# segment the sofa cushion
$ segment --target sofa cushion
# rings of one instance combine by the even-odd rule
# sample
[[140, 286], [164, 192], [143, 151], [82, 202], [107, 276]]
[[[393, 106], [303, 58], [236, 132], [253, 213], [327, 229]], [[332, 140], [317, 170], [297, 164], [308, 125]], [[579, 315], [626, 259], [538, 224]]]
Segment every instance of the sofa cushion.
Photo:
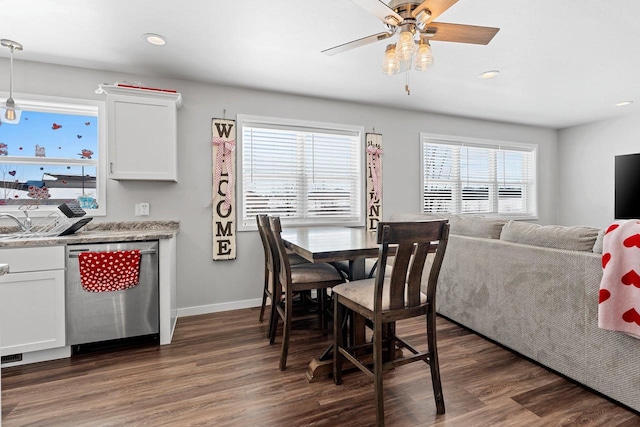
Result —
[[510, 242], [527, 244], [537, 246], [561, 249], [592, 252], [599, 230], [598, 228], [583, 226], [571, 226], [549, 225], [543, 226], [536, 224], [515, 221], [511, 220], [504, 225], [499, 239]]
[[506, 223], [506, 220], [495, 218], [486, 218], [480, 215], [460, 215], [445, 213], [440, 214], [430, 213], [396, 213], [391, 215], [390, 220], [395, 222], [406, 221], [421, 221], [441, 219], [448, 219], [450, 224], [450, 233], [453, 234], [474, 237], [499, 239], [503, 225]]
[[598, 234], [595, 242], [593, 248], [593, 252], [595, 253], [602, 254], [603, 250], [603, 239], [606, 232], [606, 228], [600, 230]]
[[402, 212], [398, 213], [395, 213], [390, 216], [390, 222], [403, 222], [420, 221], [424, 221], [440, 219], [444, 219], [448, 218], [451, 214], [442, 213], [444, 214], [424, 213], [409, 213]]
[[473, 216], [463, 216], [452, 216], [449, 218], [450, 226], [450, 234], [463, 235], [463, 236], [484, 238], [499, 239], [506, 220], [495, 218], [488, 218]]

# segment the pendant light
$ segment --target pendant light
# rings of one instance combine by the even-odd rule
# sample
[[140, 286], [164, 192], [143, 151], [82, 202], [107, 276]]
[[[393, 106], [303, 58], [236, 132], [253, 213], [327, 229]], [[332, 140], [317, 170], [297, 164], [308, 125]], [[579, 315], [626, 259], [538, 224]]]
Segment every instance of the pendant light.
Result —
[[10, 88], [9, 97], [4, 103], [0, 103], [0, 122], [10, 124], [17, 124], [19, 123], [22, 110], [16, 105], [13, 99], [13, 56], [14, 50], [23, 50], [23, 46], [19, 43], [8, 39], [1, 39], [0, 42], [1, 45], [10, 49]]

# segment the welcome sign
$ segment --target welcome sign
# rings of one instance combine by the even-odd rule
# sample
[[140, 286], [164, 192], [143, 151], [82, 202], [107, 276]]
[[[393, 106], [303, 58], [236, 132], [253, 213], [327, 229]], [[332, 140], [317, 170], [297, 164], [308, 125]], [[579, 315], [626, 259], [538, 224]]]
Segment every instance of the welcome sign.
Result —
[[382, 166], [381, 157], [383, 153], [382, 146], [382, 134], [366, 133], [366, 140], [367, 173], [366, 188], [367, 205], [366, 222], [367, 231], [377, 232], [378, 223], [382, 218]]
[[235, 120], [217, 119], [212, 119], [212, 153], [213, 175], [212, 204], [213, 246], [213, 260], [227, 260], [236, 258], [235, 196], [234, 189], [235, 143]]

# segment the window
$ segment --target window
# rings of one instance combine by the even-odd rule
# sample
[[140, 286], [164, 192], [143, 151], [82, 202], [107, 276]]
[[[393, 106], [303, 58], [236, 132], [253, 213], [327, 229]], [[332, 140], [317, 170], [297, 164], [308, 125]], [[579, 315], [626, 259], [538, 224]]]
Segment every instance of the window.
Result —
[[364, 145], [362, 128], [350, 126], [238, 115], [239, 130], [238, 161], [241, 166], [238, 175], [238, 188], [240, 204], [238, 211], [242, 217], [238, 229], [255, 229], [255, 215], [266, 214], [280, 216], [284, 224], [291, 225], [327, 224], [346, 225], [364, 225], [363, 186], [363, 161]]
[[47, 215], [62, 203], [77, 200], [90, 215], [102, 215], [106, 213], [103, 156], [104, 130], [100, 119], [104, 103], [91, 101], [33, 96], [28, 99], [19, 99], [15, 101], [23, 110], [20, 121], [16, 124], [1, 123], [0, 128], [0, 211], [9, 212], [25, 209], [36, 215]]
[[533, 218], [537, 217], [536, 194], [536, 161], [537, 147], [533, 145], [476, 140], [459, 138], [455, 139], [422, 133], [421, 137], [422, 141], [422, 162], [423, 166], [422, 205], [423, 212], [442, 212], [458, 214], [467, 213], [491, 214], [510, 217]]

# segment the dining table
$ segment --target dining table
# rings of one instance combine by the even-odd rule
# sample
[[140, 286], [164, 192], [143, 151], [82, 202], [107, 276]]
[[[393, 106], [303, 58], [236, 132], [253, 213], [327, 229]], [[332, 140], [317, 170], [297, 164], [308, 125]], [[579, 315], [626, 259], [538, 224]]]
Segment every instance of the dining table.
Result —
[[379, 247], [376, 241], [376, 231], [370, 231], [363, 227], [317, 226], [309, 226], [305, 227], [291, 227], [283, 228], [281, 236], [285, 247], [310, 262], [315, 263], [349, 261], [349, 280], [357, 280], [366, 278], [365, 263], [365, 258], [374, 258], [378, 256]]
[[[365, 258], [374, 258], [378, 257], [379, 247], [376, 240], [376, 232], [370, 231], [363, 227], [325, 226], [284, 227], [281, 234], [284, 246], [292, 252], [313, 263], [348, 261], [349, 267], [348, 280], [357, 280], [366, 278], [365, 263]], [[325, 351], [322, 355], [312, 360], [309, 365], [306, 374], [307, 379], [311, 382], [328, 375], [332, 372], [332, 359], [328, 357], [329, 352]], [[354, 314], [350, 332], [350, 336], [354, 343], [364, 343], [366, 339], [364, 318]]]

